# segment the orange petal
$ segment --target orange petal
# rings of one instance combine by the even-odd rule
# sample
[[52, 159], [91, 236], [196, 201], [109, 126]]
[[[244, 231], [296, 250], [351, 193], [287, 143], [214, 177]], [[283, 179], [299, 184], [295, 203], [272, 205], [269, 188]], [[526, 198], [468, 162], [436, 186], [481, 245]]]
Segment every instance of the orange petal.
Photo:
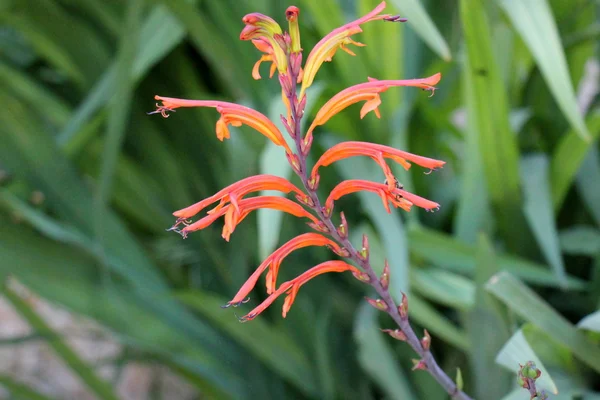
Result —
[[355, 267], [342, 261], [337, 260], [333, 261], [327, 261], [316, 266], [308, 270], [293, 280], [282, 283], [280, 287], [264, 301], [240, 320], [244, 322], [253, 319], [262, 312], [276, 300], [281, 295], [289, 291], [289, 299], [284, 302], [283, 315], [285, 317], [291, 306], [300, 287], [311, 279], [319, 275], [330, 272], [339, 272], [350, 271], [354, 274], [361, 274], [361, 271]]

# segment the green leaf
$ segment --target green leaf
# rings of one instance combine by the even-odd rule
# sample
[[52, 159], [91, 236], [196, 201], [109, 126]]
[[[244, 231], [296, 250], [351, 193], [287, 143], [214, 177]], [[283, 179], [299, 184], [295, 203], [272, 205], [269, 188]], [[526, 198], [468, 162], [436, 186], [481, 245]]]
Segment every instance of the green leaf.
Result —
[[298, 388], [309, 395], [314, 395], [318, 389], [307, 358], [297, 344], [281, 331], [259, 319], [254, 320], [249, 323], [241, 325], [229, 310], [225, 311], [220, 307], [226, 303], [227, 299], [199, 291], [180, 293], [177, 297], [182, 301], [198, 311], [256, 357], [286, 378]]
[[467, 353], [471, 351], [466, 333], [458, 328], [440, 312], [414, 293], [409, 296], [409, 311], [411, 320], [419, 324], [425, 328], [433, 335], [443, 340], [461, 350]]
[[507, 272], [501, 272], [491, 278], [486, 286], [487, 290], [504, 303], [516, 314], [545, 331], [550, 337], [568, 347], [576, 357], [595, 370], [600, 372], [600, 350], [595, 344], [591, 342], [568, 321], [558, 313], [534, 292]]
[[[545, 389], [557, 395], [558, 389], [547, 369], [542, 362], [537, 356], [525, 337], [521, 328], [509, 339], [496, 356], [496, 362], [515, 374], [515, 380], [520, 365], [524, 365], [527, 361], [533, 361], [542, 372], [541, 376], [536, 381], [536, 388]], [[520, 393], [522, 394], [525, 389], [521, 389]]]
[[559, 236], [560, 244], [562, 251], [569, 254], [576, 254], [594, 256], [600, 253], [600, 230], [586, 226], [576, 226], [571, 228], [561, 231]]
[[566, 274], [564, 265], [559, 248], [559, 242], [553, 212], [549, 186], [548, 165], [548, 159], [543, 154], [525, 156], [521, 163], [521, 167], [524, 195], [524, 213], [540, 247], [546, 259], [552, 268], [560, 285], [564, 288], [566, 284]]
[[493, 51], [489, 21], [482, 0], [460, 0], [460, 11], [466, 45], [469, 71], [467, 78], [471, 81], [466, 88], [472, 88], [474, 98], [476, 99], [474, 113], [475, 125], [479, 134], [478, 141], [491, 203], [497, 217], [496, 221], [510, 249], [517, 249], [523, 245], [520, 234], [515, 234], [514, 224], [521, 219], [520, 205], [521, 199], [518, 165], [518, 147], [509, 123], [509, 109], [504, 87]]
[[[476, 247], [466, 244], [440, 232], [423, 228], [411, 229], [408, 233], [411, 253], [436, 265], [459, 272], [474, 275], [476, 260]], [[553, 273], [543, 266], [514, 256], [500, 254], [496, 258], [500, 269], [508, 271], [524, 280], [536, 285], [554, 287], [558, 287], [559, 283]], [[567, 286], [572, 289], [581, 289], [585, 287], [583, 281], [573, 277], [567, 277]]]
[[105, 247], [104, 227], [108, 204], [111, 193], [114, 174], [117, 164], [128, 120], [134, 88], [134, 83], [130, 78], [132, 73], [144, 5], [144, 0], [132, 0], [127, 4], [125, 19], [125, 28], [128, 34], [121, 36], [116, 65], [116, 82], [117, 86], [114, 95], [111, 99], [109, 107], [111, 111], [108, 118], [107, 128], [98, 187], [94, 200], [94, 220], [95, 236], [101, 247]]
[[26, 385], [19, 382], [15, 380], [11, 377], [6, 375], [0, 375], [0, 386], [4, 386], [14, 397], [18, 399], [20, 398], [32, 400], [52, 400], [51, 398], [36, 391], [32, 389]]
[[474, 88], [474, 82], [468, 57], [464, 57], [462, 68], [462, 77], [466, 107], [467, 125], [464, 132], [466, 150], [462, 167], [463, 171], [459, 201], [453, 228], [456, 236], [465, 242], [474, 244], [477, 240], [477, 233], [484, 228], [484, 224], [491, 219], [491, 212], [489, 202], [489, 195], [486, 189], [486, 180], [483, 168], [483, 160], [479, 148], [479, 136], [476, 116], [478, 111], [478, 104]]
[[600, 227], [600, 210], [597, 205], [600, 203], [600, 185], [597, 184], [600, 182], [600, 154], [597, 147], [592, 147], [589, 151], [584, 160], [577, 175], [577, 188], [589, 212], [598, 226]]
[[422, 296], [447, 306], [462, 310], [468, 310], [473, 306], [474, 302], [475, 288], [472, 281], [460, 275], [447, 271], [435, 268], [412, 268], [410, 276], [411, 287]]
[[570, 78], [566, 60], [554, 18], [546, 0], [497, 0], [532, 54], [545, 80], [561, 110], [571, 125], [582, 139], [589, 141], [590, 137], [582, 116], [578, 109], [574, 90]]
[[361, 366], [365, 371], [380, 387], [385, 393], [387, 398], [407, 400], [416, 399], [410, 388], [410, 384], [408, 379], [404, 373], [399, 367], [397, 362], [394, 358], [392, 349], [384, 338], [386, 334], [381, 332], [377, 327], [377, 311], [366, 302], [361, 305], [356, 317], [354, 328], [354, 336], [357, 343], [358, 358]]
[[[150, 68], [176, 46], [184, 38], [184, 31], [180, 24], [163, 6], [153, 9], [142, 26], [140, 33], [140, 38], [133, 69], [132, 82], [138, 82]], [[109, 102], [117, 88], [117, 82], [118, 76], [116, 62], [111, 65], [88, 93], [86, 97], [79, 105], [68, 123], [58, 135], [57, 140], [61, 147], [68, 147], [71, 141], [76, 140], [76, 135], [87, 125], [98, 110]]]
[[495, 365], [494, 358], [503, 345], [510, 337], [510, 331], [503, 314], [498, 306], [498, 301], [485, 291], [485, 284], [498, 270], [495, 253], [489, 240], [484, 234], [480, 234], [478, 242], [477, 257], [477, 265], [475, 275], [475, 281], [474, 306], [468, 314], [468, 330], [471, 350], [470, 357], [477, 398], [500, 398], [510, 387], [509, 375]]
[[446, 61], [450, 61], [452, 57], [448, 45], [419, 0], [392, 0], [392, 2], [400, 11], [403, 15], [401, 16], [408, 18], [408, 23], [431, 49]]
[[85, 385], [90, 389], [101, 399], [118, 399], [111, 386], [105, 381], [98, 377], [92, 367], [85, 363], [73, 349], [63, 341], [61, 337], [47, 325], [45, 321], [40, 317], [30, 305], [9, 287], [4, 287], [2, 292], [15, 308], [20, 315], [25, 318], [32, 327], [40, 334], [50, 338], [47, 342], [54, 350], [61, 359], [67, 364], [74, 374], [78, 375]]
[[600, 311], [597, 311], [588, 315], [581, 320], [576, 326], [581, 329], [594, 331], [600, 333]]
[[[550, 169], [550, 175], [552, 178], [552, 197], [555, 213], [559, 212], [571, 184], [585, 159], [587, 153], [592, 145], [592, 141], [587, 142], [579, 137], [576, 132], [572, 129], [564, 135], [554, 151], [552, 158]], [[596, 140], [600, 135], [600, 112], [595, 112], [587, 118], [586, 122], [589, 131], [593, 140]]]

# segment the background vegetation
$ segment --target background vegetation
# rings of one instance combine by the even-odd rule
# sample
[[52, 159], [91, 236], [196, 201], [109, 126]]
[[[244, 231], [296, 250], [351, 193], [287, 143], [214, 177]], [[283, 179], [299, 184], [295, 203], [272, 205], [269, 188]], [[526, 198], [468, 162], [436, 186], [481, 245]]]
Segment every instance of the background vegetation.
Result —
[[[288, 3], [280, 0], [140, 0], [118, 1], [76, 0], [5, 0], [0, 3], [0, 180], [0, 274], [4, 295], [100, 399], [115, 399], [114, 383], [99, 379], [92, 364], [84, 362], [6, 281], [11, 276], [38, 295], [72, 311], [92, 318], [114, 331], [126, 350], [114, 363], [141, 362], [164, 364], [196, 386], [204, 398], [439, 399], [446, 397], [425, 372], [410, 372], [412, 351], [378, 331], [393, 324], [365, 305], [366, 286], [346, 276], [322, 276], [303, 289], [287, 319], [282, 319], [279, 304], [251, 323], [239, 324], [232, 310], [220, 309], [272, 248], [307, 229], [303, 222], [278, 213], [260, 212], [239, 226], [229, 244], [220, 239], [220, 224], [184, 239], [164, 230], [173, 223], [171, 212], [207, 196], [240, 178], [259, 173], [291, 175], [284, 157], [261, 136], [245, 129], [233, 132], [231, 140], [220, 144], [213, 129], [218, 116], [213, 110], [179, 110], [167, 120], [144, 114], [154, 109], [153, 94], [184, 98], [225, 99], [253, 106], [278, 121], [280, 96], [276, 81], [250, 79], [251, 67], [260, 55], [250, 43], [238, 41], [242, 15], [256, 10], [282, 21]], [[383, 267], [383, 257], [390, 259], [394, 293], [409, 292], [410, 316], [418, 328], [432, 332], [434, 353], [452, 377], [460, 366], [466, 391], [481, 399], [527, 399], [527, 391], [516, 388], [517, 365], [533, 359], [544, 372], [539, 384], [562, 399], [600, 399], [600, 180], [598, 78], [592, 62], [598, 58], [598, 0], [388, 0], [388, 12], [408, 17], [408, 24], [370, 23], [356, 39], [368, 45], [353, 58], [341, 52], [323, 67], [309, 93], [311, 112], [340, 89], [372, 78], [391, 79], [423, 77], [441, 71], [444, 77], [434, 98], [413, 88], [391, 89], [383, 95], [382, 118], [359, 119], [357, 105], [316, 132], [314, 155], [342, 138], [379, 142], [448, 161], [444, 169], [428, 176], [415, 166], [410, 173], [396, 170], [406, 188], [443, 204], [440, 212], [385, 213], [376, 195], [351, 196], [336, 204], [347, 215], [354, 238], [367, 232], [373, 245], [374, 264]], [[332, 29], [375, 7], [377, 0], [298, 0], [304, 51]], [[355, 159], [324, 170], [321, 187], [324, 192], [349, 173], [383, 182], [383, 175], [367, 160]], [[325, 250], [304, 249], [284, 261], [283, 280], [330, 257]], [[0, 376], [16, 399], [42, 395], [18, 384], [18, 377]], [[265, 295], [256, 289], [247, 310]]]

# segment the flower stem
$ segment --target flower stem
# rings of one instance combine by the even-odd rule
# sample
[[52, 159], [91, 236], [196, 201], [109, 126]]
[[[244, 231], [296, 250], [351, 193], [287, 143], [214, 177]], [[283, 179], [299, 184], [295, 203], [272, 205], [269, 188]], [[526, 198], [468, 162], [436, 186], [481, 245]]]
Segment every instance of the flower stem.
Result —
[[373, 287], [387, 306], [387, 312], [406, 336], [406, 341], [421, 358], [425, 364], [425, 368], [453, 399], [462, 400], [472, 400], [472, 398], [459, 389], [452, 379], [440, 368], [430, 350], [424, 348], [411, 326], [407, 315], [404, 319], [400, 314], [396, 305], [387, 288], [382, 287], [379, 280], [368, 259], [363, 258], [349, 240], [340, 236], [330, 216], [326, 215], [315, 190], [311, 189], [308, 183], [307, 158], [300, 149], [303, 138], [301, 132], [301, 123], [302, 115], [298, 115], [297, 110], [298, 101], [296, 90], [298, 73], [288, 68], [289, 78], [293, 88], [291, 98], [289, 99], [293, 124], [290, 124], [293, 131], [300, 166], [298, 174], [308, 194], [314, 205], [311, 207], [328, 229], [331, 236], [347, 250], [350, 254], [349, 258], [358, 264], [370, 278], [369, 284]]

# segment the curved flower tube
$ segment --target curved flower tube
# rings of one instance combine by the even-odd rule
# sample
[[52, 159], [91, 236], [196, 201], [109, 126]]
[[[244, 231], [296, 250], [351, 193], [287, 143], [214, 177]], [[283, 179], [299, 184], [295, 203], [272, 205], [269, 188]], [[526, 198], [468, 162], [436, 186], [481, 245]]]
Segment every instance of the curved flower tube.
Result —
[[342, 261], [336, 260], [322, 263], [308, 270], [296, 278], [292, 280], [282, 283], [278, 289], [274, 292], [264, 301], [258, 306], [239, 320], [245, 322], [253, 319], [267, 308], [280, 296], [286, 292], [287, 295], [283, 306], [282, 315], [285, 318], [290, 309], [301, 286], [310, 280], [319, 275], [330, 272], [338, 272], [351, 271], [355, 277], [361, 276], [362, 272], [355, 267]]
[[240, 211], [238, 201], [247, 194], [254, 192], [265, 190], [277, 190], [287, 194], [292, 191], [299, 196], [306, 196], [302, 191], [286, 179], [278, 176], [264, 174], [247, 177], [228, 186], [211, 196], [183, 209], [174, 212], [173, 215], [179, 218], [179, 222], [191, 218], [209, 205], [219, 200], [219, 205], [208, 213], [215, 212], [230, 202], [239, 214]]
[[308, 130], [305, 140], [305, 144], [311, 140], [310, 136], [316, 127], [325, 124], [332, 117], [349, 106], [360, 101], [365, 101], [360, 113], [361, 120], [369, 111], [374, 111], [377, 117], [380, 118], [378, 106], [382, 103], [379, 94], [384, 92], [391, 87], [406, 86], [417, 87], [434, 92], [435, 86], [441, 80], [441, 74], [437, 73], [427, 78], [402, 80], [377, 80], [370, 77], [368, 82], [352, 86], [343, 90], [335, 95], [321, 107]]
[[420, 166], [434, 170], [442, 167], [445, 163], [444, 161], [423, 157], [387, 146], [367, 142], [347, 141], [335, 145], [327, 150], [319, 159], [313, 167], [310, 181], [314, 188], [318, 183], [319, 178], [318, 173], [319, 166], [327, 166], [336, 161], [355, 156], [368, 156], [375, 160], [381, 166], [388, 181], [388, 185], [390, 192], [394, 187], [395, 179], [383, 158], [388, 158], [400, 164], [407, 170], [412, 166], [408, 161], [411, 161]]
[[245, 26], [240, 34], [240, 40], [247, 40], [262, 39], [269, 43], [271, 48], [272, 60], [275, 64], [280, 74], [285, 74], [287, 71], [287, 55], [286, 57], [287, 48], [281, 28], [273, 19], [265, 15], [258, 13], [252, 13], [244, 16], [242, 20], [246, 26]]
[[253, 128], [268, 138], [277, 145], [284, 147], [288, 154], [293, 154], [287, 143], [274, 123], [261, 113], [252, 109], [238, 104], [220, 101], [204, 100], [192, 100], [166, 97], [155, 95], [156, 100], [162, 101], [162, 105], [157, 104], [157, 110], [149, 113], [150, 114], [160, 113], [163, 117], [167, 118], [170, 112], [181, 107], [208, 107], [215, 108], [221, 114], [221, 118], [217, 121], [216, 126], [217, 137], [221, 141], [230, 137], [228, 125], [238, 127], [244, 124]]
[[269, 267], [266, 279], [267, 294], [271, 294], [275, 292], [277, 276], [282, 261], [291, 253], [295, 250], [310, 246], [325, 246], [329, 247], [338, 254], [344, 254], [343, 251], [336, 242], [318, 233], [306, 233], [293, 238], [273, 252], [270, 256], [265, 259], [243, 285], [231, 301], [229, 301], [225, 307], [233, 306], [235, 307], [244, 302], [250, 292], [255, 286], [260, 276]]
[[236, 226], [252, 211], [262, 208], [274, 209], [286, 212], [297, 217], [304, 217], [310, 219], [314, 225], [320, 225], [320, 221], [300, 205], [286, 198], [275, 196], [258, 196], [250, 198], [239, 200], [237, 209], [230, 204], [217, 209], [205, 217], [191, 224], [184, 223], [184, 228], [180, 229], [176, 229], [177, 223], [170, 229], [179, 233], [185, 238], [191, 232], [204, 229], [221, 216], [225, 215], [225, 221], [222, 234], [223, 238], [228, 241]]

